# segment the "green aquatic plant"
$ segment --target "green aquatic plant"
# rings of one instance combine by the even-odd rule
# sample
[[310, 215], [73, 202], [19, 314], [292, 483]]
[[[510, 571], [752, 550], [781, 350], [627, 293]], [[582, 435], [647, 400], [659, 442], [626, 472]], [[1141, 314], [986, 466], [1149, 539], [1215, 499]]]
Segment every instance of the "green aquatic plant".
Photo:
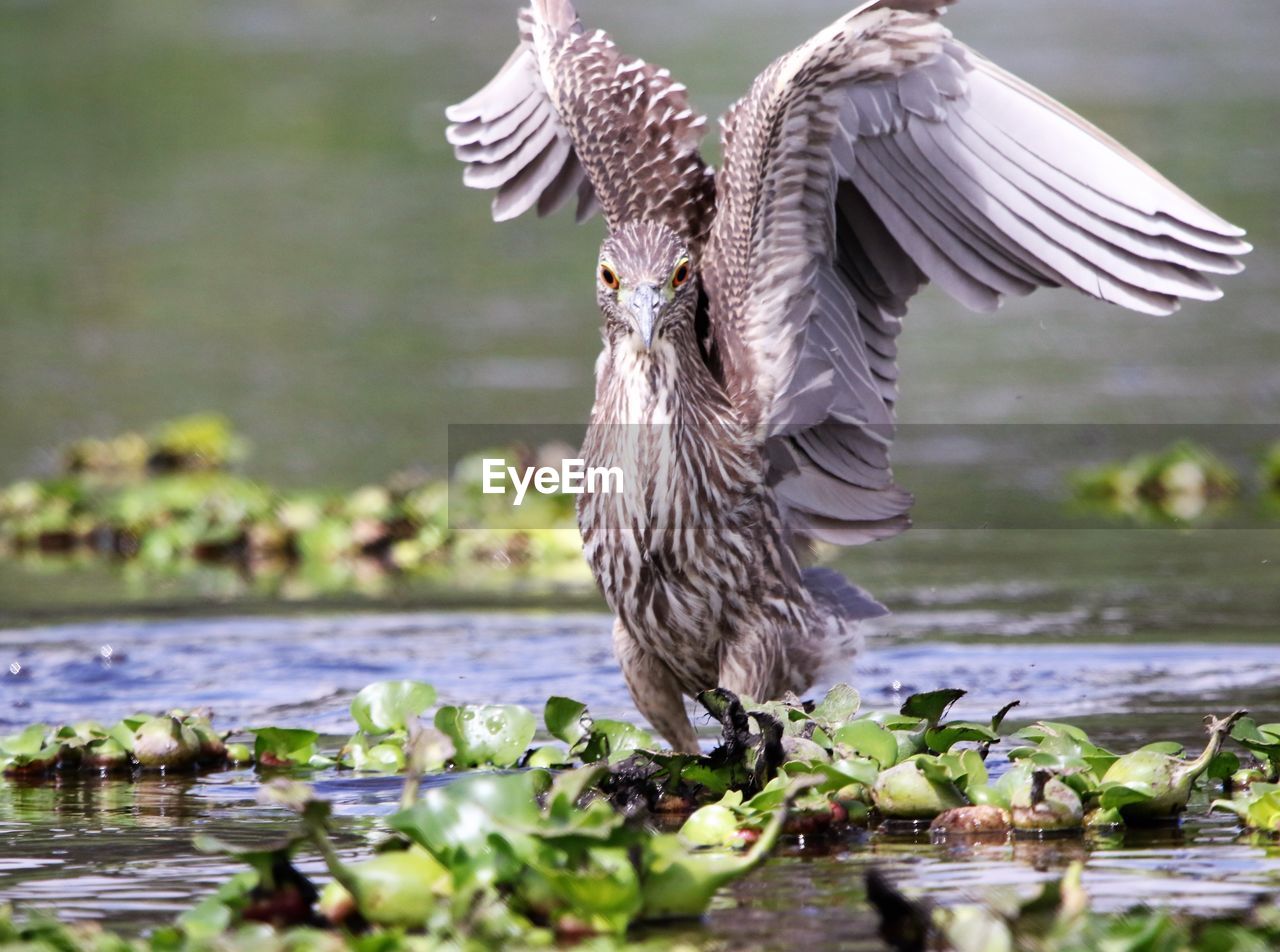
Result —
[[134, 759], [145, 769], [166, 770], [181, 770], [193, 767], [201, 754], [201, 744], [199, 736], [179, 718], [172, 716], [149, 718], [138, 726], [132, 738], [132, 751]]
[[[928, 820], [937, 835], [1064, 832], [1178, 813], [1198, 777], [1225, 778], [1239, 763], [1220, 746], [1228, 739], [1265, 756], [1278, 734], [1239, 716], [1213, 721], [1208, 746], [1195, 760], [1184, 760], [1179, 744], [1156, 743], [1122, 756], [1099, 747], [1074, 725], [1043, 721], [1018, 730], [1010, 768], [993, 780], [984, 757], [1007, 709], [985, 724], [945, 721], [957, 690], [914, 696], [897, 712], [863, 712], [855, 690], [840, 684], [814, 705], [793, 698], [760, 704], [722, 690], [704, 693], [701, 703], [721, 724], [720, 746], [701, 756], [656, 750], [646, 732], [624, 722], [595, 720], [581, 701], [549, 699], [542, 716], [554, 744], [534, 747], [533, 713], [513, 705], [447, 705], [432, 712], [437, 693], [424, 682], [397, 680], [368, 685], [350, 702], [354, 732], [335, 757], [313, 730], [267, 726], [252, 730], [258, 767], [271, 779], [261, 787], [261, 802], [295, 812], [298, 830], [282, 841], [241, 847], [202, 837], [199, 848], [235, 856], [248, 866], [168, 927], [154, 929], [146, 941], [156, 949], [257, 948], [327, 948], [354, 942], [368, 948], [533, 946], [595, 934], [620, 936], [639, 922], [701, 915], [717, 890], [759, 865], [783, 834], [837, 833], [875, 817]], [[94, 776], [102, 759], [123, 758], [139, 774], [143, 757], [168, 770], [225, 769], [249, 754], [200, 710], [129, 716], [112, 725], [83, 721], [57, 727], [36, 725], [0, 738], [0, 758], [13, 782], [34, 783], [71, 771]], [[1059, 907], [1083, 897], [1068, 879], [1036, 901], [930, 909], [901, 898], [918, 928], [955, 948], [1127, 948], [1116, 920], [1077, 910], [1064, 920]], [[337, 852], [328, 807], [293, 772], [347, 767], [405, 774], [400, 809], [386, 821], [392, 835], [353, 857]], [[1249, 792], [1213, 803], [1252, 829], [1273, 832], [1280, 821], [1280, 788], [1257, 781]], [[1269, 935], [1254, 921], [1219, 923], [1212, 932], [1180, 918], [1149, 916], [1139, 923], [1153, 935], [1242, 939]], [[0, 913], [0, 939], [68, 944], [83, 940], [82, 933], [46, 920], [16, 922]], [[332, 880], [324, 884], [298, 871], [304, 851], [319, 855]], [[111, 936], [111, 949], [129, 948]]]
[[1224, 719], [1208, 717], [1206, 723], [1210, 738], [1201, 754], [1193, 760], [1185, 760], [1162, 751], [1145, 748], [1118, 758], [1102, 776], [1097, 800], [1102, 808], [1118, 810], [1126, 821], [1171, 818], [1185, 810], [1195, 781], [1208, 770], [1232, 728], [1245, 712], [1238, 711]]
[[1262, 765], [1255, 775], [1246, 778], [1250, 783], [1254, 779], [1260, 779], [1272, 783], [1280, 782], [1280, 723], [1272, 723], [1259, 725], [1249, 717], [1240, 717], [1231, 730], [1231, 739], [1242, 745], [1259, 759]]
[[485, 568], [508, 577], [515, 571], [558, 584], [587, 583], [571, 496], [534, 494], [516, 509], [504, 498], [482, 493], [462, 464], [452, 480], [402, 475], [346, 493], [279, 489], [228, 470], [244, 457], [244, 443], [220, 416], [202, 415], [161, 425], [147, 437], [132, 433], [108, 440], [81, 441], [66, 452], [66, 472], [47, 480], [25, 480], [0, 489], [0, 556], [35, 555], [58, 560], [72, 554], [121, 558], [155, 573], [188, 572], [208, 564], [230, 566], [260, 587], [273, 583], [290, 597], [303, 597], [331, 590], [368, 589], [380, 579], [407, 573], [447, 583], [466, 571], [467, 580], [481, 580]]
[[1076, 497], [1081, 501], [1105, 506], [1113, 512], [1160, 521], [1190, 521], [1203, 516], [1213, 502], [1235, 498], [1239, 493], [1240, 481], [1235, 471], [1209, 450], [1186, 440], [1181, 440], [1156, 453], [1137, 455], [1125, 461], [1079, 471], [1072, 478]]
[[249, 730], [254, 736], [254, 760], [259, 768], [287, 768], [302, 767], [321, 768], [333, 765], [334, 759], [320, 753], [318, 749], [319, 734], [313, 730], [267, 726]]
[[1247, 828], [1272, 833], [1280, 833], [1280, 784], [1268, 783], [1254, 783], [1246, 794], [1230, 799], [1216, 799], [1211, 804], [1209, 809], [1234, 813]]
[[133, 768], [166, 772], [224, 768], [231, 762], [223, 733], [216, 731], [207, 712], [174, 711], [164, 716], [131, 715], [109, 727], [87, 721], [52, 729], [44, 725], [33, 725], [18, 733], [0, 739], [0, 773], [33, 779], [71, 772], [105, 775]]
[[1082, 802], [1077, 792], [1046, 769], [1036, 769], [1031, 775], [1028, 781], [1020, 785], [1010, 799], [1010, 811], [1013, 829], [1034, 833], [1059, 833], [1079, 830], [1083, 827], [1084, 811]]
[[544, 725], [552, 736], [568, 745], [567, 756], [576, 758], [585, 764], [603, 760], [617, 762], [640, 750], [653, 748], [654, 740], [651, 734], [627, 722], [609, 719], [594, 719], [584, 703], [566, 697], [551, 697], [544, 706]]
[[1264, 492], [1280, 496], [1280, 440], [1270, 446], [1264, 452], [1260, 470], [1260, 478]]
[[1083, 882], [1083, 864], [1077, 861], [1071, 864], [1059, 879], [1045, 883], [1033, 897], [1025, 898], [1007, 890], [993, 889], [985, 902], [937, 905], [905, 896], [875, 870], [868, 876], [868, 895], [884, 921], [883, 934], [903, 939], [894, 947], [944, 949], [954, 952], [1012, 952], [1016, 949], [1038, 952], [1157, 952], [1217, 952], [1274, 949], [1280, 941], [1280, 907], [1262, 903], [1249, 912], [1230, 918], [1210, 919], [1175, 914], [1159, 908], [1141, 907], [1119, 914], [1101, 914], [1091, 909], [1090, 897]]
[[944, 770], [939, 768], [924, 755], [917, 755], [880, 772], [871, 789], [872, 801], [877, 810], [886, 817], [892, 819], [930, 820], [947, 810], [966, 805], [968, 801]]

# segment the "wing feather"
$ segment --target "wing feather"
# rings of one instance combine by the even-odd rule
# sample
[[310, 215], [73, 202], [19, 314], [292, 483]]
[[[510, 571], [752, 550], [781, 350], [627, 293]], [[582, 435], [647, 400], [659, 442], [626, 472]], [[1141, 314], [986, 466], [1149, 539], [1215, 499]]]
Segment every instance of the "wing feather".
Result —
[[865, 4], [771, 65], [722, 120], [725, 162], [717, 183], [719, 207], [703, 269], [712, 329], [729, 396], [766, 442], [770, 482], [796, 533], [845, 544], [883, 537], [904, 528], [911, 497], [894, 485], [889, 460], [896, 392], [896, 341], [909, 299], [929, 279], [972, 309], [987, 310], [1043, 286], [1070, 286], [1092, 296], [1148, 313], [1170, 313], [1185, 299], [1213, 300], [1220, 295], [1212, 277], [1239, 271], [1243, 232], [1195, 202], [1122, 146], [1052, 99], [956, 42], [938, 21], [940, 0], [882, 0]]
[[497, 190], [492, 209], [495, 220], [511, 219], [531, 209], [544, 216], [561, 207], [576, 191], [578, 222], [602, 209], [610, 228], [639, 219], [663, 221], [699, 248], [708, 232], [714, 208], [714, 176], [697, 151], [705, 120], [688, 105], [684, 86], [672, 80], [668, 71], [622, 55], [604, 31], [587, 32], [568, 0], [536, 0], [520, 14], [520, 45], [490, 82], [473, 96], [445, 111], [452, 124], [446, 134], [459, 160], [465, 163], [464, 182], [471, 187]]

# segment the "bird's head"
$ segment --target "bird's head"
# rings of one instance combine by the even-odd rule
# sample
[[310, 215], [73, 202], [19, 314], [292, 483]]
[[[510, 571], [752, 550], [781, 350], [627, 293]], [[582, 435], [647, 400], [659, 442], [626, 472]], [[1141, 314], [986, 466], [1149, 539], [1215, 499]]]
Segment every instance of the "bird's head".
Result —
[[697, 284], [693, 261], [686, 243], [667, 226], [651, 222], [624, 225], [608, 237], [602, 246], [597, 266], [597, 300], [606, 320], [606, 333], [611, 341], [629, 341], [636, 349], [651, 350], [678, 329], [692, 329], [698, 298]]

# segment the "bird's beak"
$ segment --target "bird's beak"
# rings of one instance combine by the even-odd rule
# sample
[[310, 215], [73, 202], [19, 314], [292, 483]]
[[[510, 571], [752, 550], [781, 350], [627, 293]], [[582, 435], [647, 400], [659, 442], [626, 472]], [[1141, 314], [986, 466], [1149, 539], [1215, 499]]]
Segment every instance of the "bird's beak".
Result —
[[635, 288], [631, 295], [628, 303], [634, 327], [642, 339], [646, 349], [651, 349], [658, 311], [661, 301], [661, 297], [658, 287], [651, 285], [642, 285]]

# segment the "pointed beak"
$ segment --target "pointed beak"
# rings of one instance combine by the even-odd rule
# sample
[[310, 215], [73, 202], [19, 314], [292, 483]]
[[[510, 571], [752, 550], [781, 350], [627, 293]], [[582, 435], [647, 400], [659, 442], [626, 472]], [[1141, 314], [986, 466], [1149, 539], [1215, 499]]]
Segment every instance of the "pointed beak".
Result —
[[661, 297], [658, 287], [651, 285], [640, 285], [632, 292], [628, 305], [633, 325], [643, 341], [646, 349], [651, 350], [658, 310], [661, 302]]

